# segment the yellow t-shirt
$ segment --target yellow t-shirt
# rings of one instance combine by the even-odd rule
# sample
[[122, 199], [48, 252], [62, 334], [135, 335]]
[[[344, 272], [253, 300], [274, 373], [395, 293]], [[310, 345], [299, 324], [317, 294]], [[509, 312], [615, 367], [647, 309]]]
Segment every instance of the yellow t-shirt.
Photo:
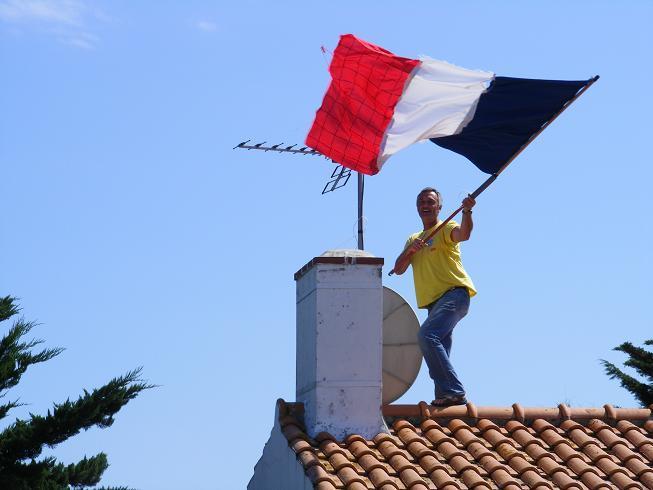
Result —
[[[460, 225], [452, 220], [447, 223], [428, 243], [426, 247], [412, 256], [411, 261], [418, 307], [423, 309], [436, 300], [452, 287], [463, 286], [467, 288], [471, 297], [475, 295], [476, 291], [472, 281], [462, 266], [459, 243], [453, 242], [451, 238], [451, 231]], [[412, 234], [406, 242], [406, 246], [410, 245], [416, 238], [428, 236], [441, 222], [439, 222], [431, 228], [425, 231]]]

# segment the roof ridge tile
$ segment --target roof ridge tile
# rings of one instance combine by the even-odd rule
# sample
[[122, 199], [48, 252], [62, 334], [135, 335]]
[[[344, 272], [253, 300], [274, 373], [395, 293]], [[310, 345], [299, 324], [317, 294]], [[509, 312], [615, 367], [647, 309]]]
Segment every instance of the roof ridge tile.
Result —
[[429, 407], [432, 407], [424, 401], [420, 401], [418, 404], [421, 419], [427, 419], [431, 417], [431, 415]]
[[468, 418], [469, 417], [473, 419], [477, 419], [479, 418], [478, 414], [478, 410], [476, 406], [476, 405], [469, 401], [466, 405]]
[[601, 419], [610, 423], [615, 423], [621, 420], [637, 420], [652, 426], [653, 406], [646, 408], [616, 408], [609, 403], [599, 408], [570, 407], [565, 404], [560, 404], [556, 407], [524, 407], [515, 402], [511, 407], [477, 406], [471, 402], [463, 405], [440, 408], [434, 407], [421, 400], [417, 405], [386, 405], [382, 407], [385, 415], [395, 417], [411, 417], [439, 419], [453, 418], [488, 419], [495, 421], [519, 420], [523, 422], [540, 418], [551, 421], [578, 420], [589, 420], [595, 418]]
[[617, 419], [617, 413], [615, 408], [610, 404], [605, 404], [604, 406], [605, 414], [605, 418], [609, 420], [616, 421]]
[[571, 419], [571, 414], [570, 407], [563, 403], [558, 404], [559, 413], [559, 417], [561, 421], [562, 420], [566, 421]]
[[523, 423], [525, 420], [525, 412], [523, 407], [518, 403], [514, 403], [512, 404], [513, 412], [513, 419]]

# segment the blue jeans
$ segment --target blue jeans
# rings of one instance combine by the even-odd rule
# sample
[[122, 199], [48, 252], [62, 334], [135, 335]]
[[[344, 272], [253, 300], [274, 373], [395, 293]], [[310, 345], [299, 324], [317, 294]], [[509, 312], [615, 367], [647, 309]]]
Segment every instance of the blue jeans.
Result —
[[470, 301], [469, 293], [465, 287], [448, 290], [439, 299], [429, 306], [427, 318], [421, 327], [418, 336], [419, 344], [429, 369], [429, 374], [435, 384], [435, 397], [439, 398], [464, 395], [465, 391], [462, 384], [458, 378], [450, 361], [450, 354], [452, 343], [452, 335], [454, 327], [468, 312]]

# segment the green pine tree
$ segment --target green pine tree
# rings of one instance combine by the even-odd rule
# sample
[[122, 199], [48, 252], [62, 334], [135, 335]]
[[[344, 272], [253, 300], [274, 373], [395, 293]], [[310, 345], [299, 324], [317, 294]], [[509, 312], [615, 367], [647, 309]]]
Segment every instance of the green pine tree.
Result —
[[[645, 380], [640, 380], [625, 373], [613, 364], [605, 360], [601, 360], [606, 372], [611, 379], [618, 379], [622, 387], [632, 393], [643, 406], [647, 407], [653, 404], [653, 352], [644, 348], [635, 346], [629, 342], [625, 342], [613, 349], [614, 350], [626, 353], [629, 357], [624, 363], [624, 365], [632, 368]], [[653, 339], [645, 340], [644, 344], [648, 346], [653, 346]]]
[[[113, 379], [103, 386], [90, 392], [84, 390], [84, 394], [74, 401], [67, 400], [54, 406], [45, 416], [31, 414], [27, 420], [18, 419], [0, 432], [0, 488], [16, 490], [67, 490], [71, 488], [96, 487], [108, 465], [106, 454], [102, 453], [65, 466], [52, 457], [39, 458], [44, 447], [53, 447], [84, 430], [94, 427], [106, 428], [112, 425], [116, 413], [143, 390], [153, 387], [140, 379], [140, 368]], [[61, 348], [33, 350], [44, 341], [23, 339], [36, 324], [20, 318], [14, 321], [8, 332], [0, 341], [0, 401], [4, 400], [8, 390], [16, 386], [29, 366], [49, 360], [63, 352]], [[14, 298], [8, 296], [0, 299], [0, 323], [18, 314], [19, 310]], [[5, 418], [10, 410], [20, 405], [17, 401], [7, 401], [0, 405], [0, 419]], [[123, 487], [114, 490], [127, 490]]]

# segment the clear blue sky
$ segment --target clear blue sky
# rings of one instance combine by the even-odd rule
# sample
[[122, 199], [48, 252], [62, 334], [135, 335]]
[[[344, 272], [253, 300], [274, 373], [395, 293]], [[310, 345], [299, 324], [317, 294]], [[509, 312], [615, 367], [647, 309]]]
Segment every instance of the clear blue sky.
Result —
[[[104, 450], [111, 460], [103, 484], [124, 484], [145, 490], [245, 488], [271, 429], [276, 398], [294, 400], [295, 356], [295, 286], [292, 273], [328, 248], [355, 247], [355, 184], [323, 197], [320, 192], [333, 167], [323, 159], [231, 150], [242, 139], [301, 144], [329, 81], [321, 45], [333, 50], [341, 33], [353, 33], [403, 56], [428, 55], [466, 67], [491, 70], [500, 75], [537, 78], [586, 79], [598, 73], [602, 78], [550, 127], [477, 202], [474, 236], [463, 248], [463, 259], [480, 292], [456, 332], [453, 357], [472, 401], [479, 405], [553, 406], [563, 401], [575, 406], [636, 405], [632, 397], [604, 375], [598, 359], [624, 360], [610, 349], [626, 339], [638, 343], [651, 336], [651, 170], [653, 5], [650, 1], [442, 2], [260, 2], [44, 0], [32, 1], [0, 0], [0, 142], [2, 225], [0, 292], [20, 297], [25, 317], [42, 323], [34, 335], [67, 350], [56, 359], [32, 369], [12, 394], [30, 405], [13, 412], [14, 417], [44, 411], [137, 366], [144, 366], [144, 377], [162, 387], [143, 394], [120, 412], [112, 429], [87, 431], [53, 451], [65, 464]], [[421, 227], [414, 206], [416, 191], [429, 184], [442, 190], [447, 212], [486, 178], [462, 157], [429, 143], [414, 146], [394, 156], [379, 174], [365, 181], [366, 249], [392, 263], [408, 235]], [[424, 368], [402, 403], [431, 400], [431, 385]], [[411, 274], [383, 280], [415, 305]]]

